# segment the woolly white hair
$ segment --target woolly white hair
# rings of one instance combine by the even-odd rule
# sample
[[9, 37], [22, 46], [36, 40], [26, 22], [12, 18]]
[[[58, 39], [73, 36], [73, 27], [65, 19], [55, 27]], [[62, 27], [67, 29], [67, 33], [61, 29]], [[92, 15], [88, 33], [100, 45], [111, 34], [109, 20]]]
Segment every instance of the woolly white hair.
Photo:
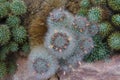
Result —
[[[73, 15], [69, 12], [68, 11], [61, 8], [59, 9], [54, 9], [50, 14], [50, 15], [47, 20], [48, 28], [55, 27], [66, 27], [71, 28], [72, 23], [74, 19]], [[54, 16], [54, 19], [58, 20], [59, 19], [63, 17], [65, 16], [65, 18], [61, 21], [54, 21], [52, 20]]]
[[[56, 58], [52, 55], [50, 55], [46, 49], [47, 48], [45, 48], [42, 46], [39, 46], [35, 47], [32, 49], [28, 59], [28, 64], [29, 74], [30, 72], [32, 76], [35, 77], [36, 77], [36, 79], [42, 80], [40, 79], [44, 80], [42, 79], [47, 79], [54, 75], [56, 72], [58, 68], [58, 62]], [[45, 60], [51, 65], [47, 68], [49, 68], [48, 71], [43, 74], [37, 73], [34, 68], [33, 64], [37, 58], [40, 58]]]
[[82, 53], [87, 54], [91, 52], [91, 51], [94, 47], [94, 43], [92, 37], [91, 37], [87, 35], [81, 35], [81, 38], [79, 42], [79, 48], [84, 52]]
[[94, 36], [99, 32], [99, 28], [98, 24], [91, 24], [88, 28], [88, 32], [86, 33], [90, 36]]
[[[50, 53], [54, 55], [58, 58], [65, 58], [71, 55], [71, 53], [72, 55], [74, 51], [77, 44], [77, 42], [75, 38], [75, 36], [73, 32], [68, 30], [68, 29], [61, 27], [63, 28], [51, 28], [46, 35], [45, 39], [45, 43], [44, 44], [46, 48], [50, 51]], [[52, 48], [51, 47], [51, 39], [56, 32], [61, 33], [63, 33], [64, 35], [64, 33], [68, 36], [70, 40], [69, 39], [69, 44], [65, 50], [61, 52], [56, 51]], [[59, 43], [56, 45], [61, 45]]]

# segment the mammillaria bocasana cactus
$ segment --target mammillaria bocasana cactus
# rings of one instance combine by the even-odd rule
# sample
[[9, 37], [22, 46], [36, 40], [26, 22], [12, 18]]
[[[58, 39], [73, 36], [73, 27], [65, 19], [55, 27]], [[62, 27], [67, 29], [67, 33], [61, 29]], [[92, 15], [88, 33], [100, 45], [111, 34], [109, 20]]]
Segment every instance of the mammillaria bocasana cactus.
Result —
[[56, 57], [60, 58], [64, 58], [72, 54], [73, 53], [77, 42], [75, 38], [74, 33], [73, 33], [68, 30], [64, 28], [53, 28], [55, 29], [50, 29], [46, 36], [45, 41], [45, 48], [46, 46], [51, 53], [52, 55], [53, 53]]
[[[50, 14], [47, 20], [48, 28], [49, 29], [45, 37], [45, 41], [44, 44], [48, 51], [58, 59], [60, 67], [59, 70], [62, 71], [67, 72], [71, 71], [74, 67], [76, 67], [79, 62], [80, 65], [80, 62], [86, 54], [89, 54], [94, 47], [94, 42], [93, 44], [92, 36], [93, 36], [98, 33], [98, 28], [97, 24], [92, 23], [85, 17], [80, 16], [76, 15], [73, 16], [72, 14], [63, 9], [54, 9]], [[67, 16], [66, 14], [67, 12]]]
[[71, 27], [71, 26], [73, 19], [74, 19], [72, 14], [62, 8], [58, 9], [54, 9], [50, 14], [50, 15], [47, 20], [48, 24], [48, 28], [55, 27]]
[[31, 51], [31, 52], [29, 56], [28, 64], [28, 68], [30, 72], [32, 77], [36, 77], [37, 80], [41, 80], [50, 78], [53, 74], [54, 75], [59, 67], [57, 59], [53, 56], [49, 54], [47, 50], [42, 46], [43, 47], [39, 46], [34, 47]]

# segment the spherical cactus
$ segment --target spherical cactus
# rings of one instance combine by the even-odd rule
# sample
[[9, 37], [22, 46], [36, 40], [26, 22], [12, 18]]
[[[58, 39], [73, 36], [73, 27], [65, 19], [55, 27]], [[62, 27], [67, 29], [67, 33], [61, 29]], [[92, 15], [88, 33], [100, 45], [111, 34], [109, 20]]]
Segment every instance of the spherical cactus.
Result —
[[81, 0], [80, 3], [80, 7], [83, 8], [89, 8], [90, 6], [90, 0]]
[[93, 7], [89, 10], [88, 15], [88, 17], [91, 22], [100, 22], [103, 18], [104, 14], [104, 10], [102, 8], [98, 7]]
[[0, 78], [2, 78], [7, 74], [7, 70], [6, 65], [4, 62], [0, 62]]
[[0, 50], [0, 60], [2, 61], [6, 59], [7, 55], [9, 52], [10, 51], [8, 46], [6, 45], [5, 45], [1, 47]]
[[88, 12], [88, 9], [86, 8], [80, 8], [78, 15], [82, 16], [86, 16]]
[[[83, 59], [86, 54], [89, 54], [94, 47], [94, 43], [91, 37], [87, 36], [83, 35], [85, 36], [81, 36], [81, 41], [79, 41], [79, 42], [75, 48], [74, 53], [70, 56], [66, 58], [66, 64], [67, 62], [66, 66], [69, 66], [65, 68], [70, 71], [71, 71], [75, 68], [78, 68], [80, 64], [80, 63]], [[67, 72], [66, 69], [65, 71]], [[63, 70], [64, 70], [64, 69], [63, 68]]]
[[31, 51], [31, 52], [29, 56], [28, 64], [28, 68], [31, 74], [31, 76], [35, 77], [39, 80], [47, 79], [54, 75], [56, 72], [59, 66], [58, 67], [58, 63], [54, 56], [50, 55], [46, 49], [47, 48], [42, 47], [44, 46], [41, 47], [37, 46], [39, 47], [34, 47]]
[[88, 28], [88, 32], [86, 33], [90, 36], [93, 36], [97, 34], [99, 31], [99, 29], [98, 24], [91, 24]]
[[82, 34], [86, 33], [87, 30], [89, 25], [90, 25], [90, 24], [87, 19], [86, 17], [79, 16], [75, 16], [74, 19], [73, 23], [72, 21], [73, 30], [75, 30], [77, 32], [84, 33]]
[[10, 8], [13, 14], [14, 13], [16, 15], [20, 15], [26, 13], [27, 9], [27, 8], [24, 2], [20, 0], [12, 0], [14, 1], [10, 4]]
[[0, 4], [0, 18], [2, 18], [8, 15], [8, 11], [6, 5], [2, 4]]
[[71, 27], [71, 26], [73, 19], [74, 19], [72, 14], [61, 8], [59, 9], [54, 9], [50, 14], [50, 15], [47, 20], [48, 26], [48, 28], [51, 27], [49, 28], [54, 27]]
[[2, 3], [6, 2], [6, 0], [0, 0], [0, 3]]
[[108, 4], [111, 9], [115, 11], [120, 11], [120, 0], [108, 0]]
[[26, 29], [22, 26], [18, 27], [16, 27], [13, 29], [12, 30], [13, 37], [16, 42], [18, 43], [22, 43], [26, 40], [27, 34]]
[[7, 25], [0, 25], [0, 45], [4, 45], [5, 44], [9, 41], [11, 37], [10, 38], [11, 33]]
[[78, 45], [79, 45], [79, 47], [84, 54], [87, 54], [91, 52], [91, 51], [94, 47], [94, 43], [91, 37], [90, 37], [86, 35], [82, 35]]
[[107, 36], [111, 33], [112, 30], [113, 32], [113, 26], [108, 22], [103, 22], [99, 24], [99, 32], [100, 34], [103, 38]]
[[91, 0], [91, 3], [96, 6], [99, 5], [106, 4], [107, 3], [106, 0]]
[[109, 36], [108, 43], [111, 48], [115, 50], [120, 50], [120, 32], [115, 32], [113, 33]]
[[15, 62], [9, 61], [8, 64], [8, 73], [10, 74], [14, 74], [17, 68], [17, 64]]
[[22, 51], [26, 53], [30, 52], [30, 47], [29, 43], [25, 43], [22, 47]]
[[51, 53], [52, 54], [59, 58], [64, 58], [70, 55], [74, 52], [74, 49], [76, 45], [77, 41], [76, 41], [74, 33], [73, 33], [67, 29], [63, 28], [53, 28], [55, 29], [50, 29], [45, 38], [45, 47], [48, 48], [48, 49]]
[[120, 27], [120, 14], [116, 14], [112, 16], [112, 23], [116, 26]]
[[6, 22], [10, 27], [17, 27], [20, 23], [21, 22], [20, 19], [16, 16], [9, 16]]
[[10, 2], [8, 1], [3, 4], [6, 6], [6, 7], [9, 13], [10, 9]]
[[15, 42], [10, 42], [9, 44], [9, 48], [11, 52], [15, 52], [18, 51], [19, 48], [18, 47], [19, 45]]

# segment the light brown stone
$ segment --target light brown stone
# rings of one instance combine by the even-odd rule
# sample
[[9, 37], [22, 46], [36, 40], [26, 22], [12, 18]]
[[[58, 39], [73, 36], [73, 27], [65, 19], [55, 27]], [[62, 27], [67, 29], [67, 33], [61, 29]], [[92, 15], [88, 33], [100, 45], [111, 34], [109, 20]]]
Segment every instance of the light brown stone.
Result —
[[98, 61], [94, 63], [88, 63], [82, 62], [81, 66], [77, 69], [68, 75], [67, 76], [62, 74], [60, 74], [60, 80], [120, 80], [120, 56], [115, 56], [111, 58], [109, 62], [102, 61]]

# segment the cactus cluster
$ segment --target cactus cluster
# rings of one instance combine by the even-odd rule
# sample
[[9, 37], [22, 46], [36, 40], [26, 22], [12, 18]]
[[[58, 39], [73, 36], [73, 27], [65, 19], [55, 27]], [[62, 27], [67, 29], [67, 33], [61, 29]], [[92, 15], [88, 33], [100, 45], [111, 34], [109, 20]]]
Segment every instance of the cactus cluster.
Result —
[[83, 17], [78, 15], [74, 15], [74, 16], [69, 12], [61, 8], [59, 9], [54, 9], [50, 14], [47, 19], [48, 28], [48, 32], [46, 33], [44, 45], [48, 52], [53, 55], [53, 56], [57, 58], [60, 68], [59, 67], [58, 71], [68, 72], [72, 70], [72, 68], [70, 68], [70, 66], [74, 68], [80, 63], [81, 59], [82, 61], [85, 55], [90, 53], [94, 47], [94, 44], [92, 38], [95, 34], [97, 34], [99, 28], [98, 25], [90, 22], [88, 20], [86, 17]]
[[[104, 46], [102, 47], [99, 44], [98, 46], [102, 48], [98, 48], [95, 47], [89, 56], [88, 54], [86, 58], [85, 58], [87, 62], [87, 58], [89, 62], [89, 60], [92, 62], [93, 61], [99, 60], [101, 54], [100, 54], [99, 50], [101, 51], [103, 49], [104, 52], [102, 53], [105, 55], [101, 56], [101, 59], [103, 59], [103, 56], [106, 55], [107, 55], [106, 49], [107, 45], [112, 49], [108, 49], [107, 51], [115, 50], [119, 51], [120, 50], [119, 45], [120, 41], [119, 43], [119, 37], [120, 39], [119, 35], [120, 17], [120, 1], [118, 0], [81, 0], [80, 4], [81, 7], [80, 8], [80, 12], [78, 14], [83, 16], [88, 17], [89, 21], [93, 23], [98, 23], [99, 30], [97, 31], [99, 32], [98, 35], [100, 35], [102, 39], [101, 39], [103, 43], [100, 44]], [[89, 8], [84, 7], [88, 5], [88, 2], [89, 4], [90, 2], [89, 6], [90, 4], [91, 6], [87, 7]], [[81, 4], [82, 3], [84, 2], [84, 4]], [[102, 44], [105, 43], [104, 45]], [[94, 59], [92, 60], [89, 59]]]
[[28, 67], [32, 76], [34, 76], [38, 79], [48, 79], [58, 71], [61, 71], [65, 73], [70, 71], [77, 66], [84, 57], [85, 55], [90, 53], [94, 47], [94, 44], [92, 38], [98, 32], [98, 28], [97, 24], [91, 23], [90, 23], [86, 17], [78, 16], [79, 15], [74, 15], [62, 8], [58, 9], [54, 9], [50, 14], [47, 19], [48, 30], [45, 36], [44, 41], [44, 46], [40, 47], [39, 46], [33, 47], [29, 56], [28, 65]]
[[[27, 32], [25, 28], [25, 27], [22, 26], [20, 16], [26, 12], [27, 10], [26, 6], [23, 1], [19, 0], [9, 0], [11, 1], [5, 0], [0, 0], [0, 62], [2, 62], [7, 66], [8, 63], [9, 65], [9, 60], [7, 61], [8, 56], [9, 54], [13, 56], [15, 54], [11, 54], [9, 53], [14, 53], [20, 51], [22, 47], [21, 45], [23, 45], [23, 42], [28, 42], [27, 39]], [[4, 77], [7, 73], [9, 73], [8, 69], [10, 69], [10, 72], [12, 72], [14, 67], [15, 70], [14, 66], [11, 66], [12, 64], [10, 64], [10, 67], [12, 68], [10, 68], [6, 67], [7, 72], [5, 74], [3, 70], [3, 72], [0, 72], [0, 74], [0, 78]], [[1, 67], [2, 67], [2, 63], [0, 63]], [[3, 69], [4, 68], [0, 68], [2, 69], [0, 71]]]

